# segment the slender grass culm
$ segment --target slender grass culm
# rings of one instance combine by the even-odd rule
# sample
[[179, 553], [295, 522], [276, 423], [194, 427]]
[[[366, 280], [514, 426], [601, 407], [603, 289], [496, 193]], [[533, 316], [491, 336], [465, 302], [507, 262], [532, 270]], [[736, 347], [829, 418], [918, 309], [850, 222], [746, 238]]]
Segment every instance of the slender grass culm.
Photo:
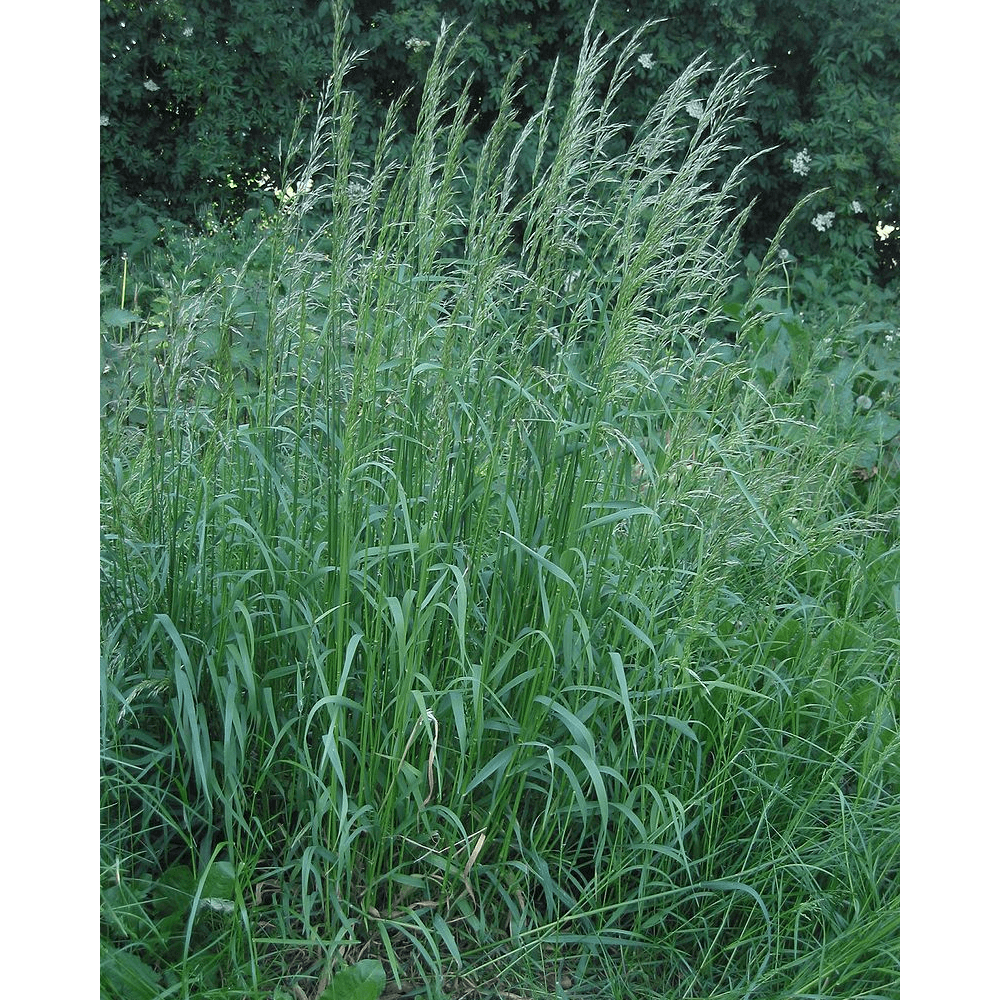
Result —
[[331, 76], [310, 141], [291, 145], [301, 166], [281, 182], [282, 203], [234, 266], [198, 272], [226, 236], [205, 237], [165, 287], [162, 321], [121, 351], [102, 425], [102, 983], [108, 997], [323, 997], [338, 970], [377, 959], [395, 991], [423, 997], [886, 997], [898, 995], [898, 613], [891, 596], [898, 547], [891, 499], [857, 499], [847, 441], [808, 401], [812, 368], [788, 392], [760, 384], [737, 340], [715, 338], [746, 212], [736, 209], [741, 172], [718, 172], [759, 71], [696, 62], [657, 100], [634, 135], [616, 117], [615, 99], [653, 25], [611, 40], [597, 33], [591, 13], [567, 103], [557, 109], [556, 66], [542, 110], [519, 125], [517, 66], [508, 77], [495, 121], [475, 161], [466, 153], [471, 93], [460, 77], [463, 33], [442, 28], [422, 91], [416, 135], [402, 156], [397, 101], [370, 164], [352, 155], [357, 109], [345, 80], [360, 58], [337, 35]]

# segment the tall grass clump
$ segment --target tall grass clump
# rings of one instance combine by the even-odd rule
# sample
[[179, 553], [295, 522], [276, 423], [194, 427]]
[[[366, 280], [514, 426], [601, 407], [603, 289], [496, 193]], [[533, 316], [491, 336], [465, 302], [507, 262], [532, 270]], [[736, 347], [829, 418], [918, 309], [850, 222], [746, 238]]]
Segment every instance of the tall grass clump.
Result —
[[[555, 122], [551, 102], [519, 124], [515, 67], [480, 158], [465, 158], [470, 92], [457, 81], [463, 34], [442, 30], [422, 92], [417, 134], [405, 160], [391, 159], [398, 103], [390, 113], [373, 163], [355, 163], [351, 150], [357, 109], [343, 81], [359, 57], [336, 43], [333, 75], [279, 211], [237, 264], [222, 266], [218, 239], [197, 244], [187, 266], [166, 282], [156, 322], [114, 346], [102, 426], [102, 978], [108, 996], [326, 996], [332, 975], [355, 961], [377, 959], [397, 990], [425, 996], [505, 996], [878, 997], [896, 992], [898, 760], [894, 496], [872, 488], [862, 498], [852, 477], [851, 440], [808, 403], [824, 373], [814, 365], [782, 390], [761, 383], [740, 343], [714, 343], [744, 212], [734, 211], [739, 170], [719, 187], [707, 183], [760, 71], [695, 62], [655, 104], [634, 136], [616, 122], [614, 100], [641, 50], [642, 31], [606, 41], [588, 24], [566, 116]], [[530, 190], [517, 191], [515, 165], [535, 162]]]

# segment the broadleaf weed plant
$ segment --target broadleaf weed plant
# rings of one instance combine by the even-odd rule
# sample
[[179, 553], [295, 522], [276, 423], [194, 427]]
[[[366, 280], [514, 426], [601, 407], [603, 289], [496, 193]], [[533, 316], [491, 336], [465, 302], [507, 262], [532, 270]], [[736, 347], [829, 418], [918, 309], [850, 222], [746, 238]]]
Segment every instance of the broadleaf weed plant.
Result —
[[[699, 60], [657, 101], [636, 136], [618, 146], [613, 100], [649, 29], [606, 41], [589, 24], [566, 118], [553, 122], [549, 105], [520, 125], [515, 66], [478, 162], [463, 159], [469, 89], [455, 89], [463, 34], [442, 29], [424, 85], [417, 136], [406, 160], [392, 161], [393, 111], [371, 165], [351, 158], [356, 108], [342, 81], [356, 57], [337, 42], [331, 83], [290, 195], [238, 265], [197, 277], [194, 262], [213, 248], [204, 238], [166, 292], [161, 325], [118, 357], [104, 411], [102, 443], [102, 952], [108, 996], [321, 996], [339, 969], [376, 958], [399, 989], [435, 996], [486, 996], [493, 987], [528, 996], [572, 996], [576, 987], [614, 996], [889, 996], [898, 990], [898, 686], [892, 497], [866, 500], [851, 491], [851, 442], [793, 392], [757, 378], [746, 351], [707, 338], [722, 318], [743, 214], [731, 210], [739, 171], [718, 189], [705, 182], [758, 75], [733, 66], [720, 72], [697, 123], [682, 112], [713, 67]], [[555, 156], [524, 194], [515, 190], [515, 163], [552, 142]]]

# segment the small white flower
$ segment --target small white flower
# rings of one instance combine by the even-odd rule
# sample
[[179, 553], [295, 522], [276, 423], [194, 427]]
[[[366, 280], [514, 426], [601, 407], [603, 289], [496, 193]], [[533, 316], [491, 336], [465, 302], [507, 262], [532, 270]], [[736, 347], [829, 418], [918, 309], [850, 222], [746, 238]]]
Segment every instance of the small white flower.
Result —
[[147, 79], [143, 84], [144, 88], [152, 92], [158, 91], [160, 88], [153, 80]]
[[643, 53], [638, 58], [640, 65], [646, 70], [652, 69], [655, 63], [652, 57], [651, 53]]
[[696, 100], [692, 100], [686, 104], [685, 109], [690, 115], [696, 119], [700, 119], [704, 113], [704, 106], [702, 101]]
[[220, 898], [210, 897], [202, 897], [199, 902], [199, 908], [207, 908], [217, 912], [225, 913], [229, 914], [234, 912], [235, 906], [233, 901]]
[[410, 37], [405, 43], [405, 47], [413, 51], [419, 51], [429, 46], [431, 42], [415, 37]]
[[818, 214], [811, 220], [811, 224], [821, 233], [831, 227], [835, 216], [835, 212], [829, 211], [829, 212]]
[[778, 254], [779, 258], [782, 262], [787, 262], [791, 260], [792, 256], [790, 252], [785, 248], [780, 249]]
[[859, 201], [855, 200], [851, 204], [852, 211], [856, 214], [859, 214], [863, 212], [863, 207]]
[[804, 149], [795, 155], [791, 162], [791, 168], [794, 173], [803, 176], [807, 175], [810, 169], [811, 157], [808, 153], [807, 149]]
[[100, 114], [100, 123], [101, 127], [105, 127], [109, 126], [109, 116], [106, 114]]
[[188, 38], [193, 36], [194, 30], [191, 26], [184, 27], [182, 32], [183, 36]]
[[564, 282], [563, 291], [569, 291], [580, 277], [582, 273], [580, 269], [574, 269], [567, 274]]
[[862, 412], [870, 410], [873, 404], [872, 399], [866, 395], [862, 395], [856, 398], [856, 407]]
[[895, 231], [896, 227], [885, 224], [879, 221], [876, 226], [876, 231], [879, 239], [883, 241], [888, 239], [891, 233]]

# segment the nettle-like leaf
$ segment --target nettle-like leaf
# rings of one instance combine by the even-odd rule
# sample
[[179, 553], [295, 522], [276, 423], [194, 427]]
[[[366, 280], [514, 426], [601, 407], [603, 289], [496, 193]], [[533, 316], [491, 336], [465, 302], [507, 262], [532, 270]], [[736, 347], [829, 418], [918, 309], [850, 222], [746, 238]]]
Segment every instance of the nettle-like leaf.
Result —
[[102, 313], [101, 320], [104, 325], [111, 328], [120, 328], [127, 327], [134, 323], [141, 322], [142, 317], [130, 311], [119, 308], [109, 308]]
[[386, 986], [386, 975], [380, 962], [373, 959], [360, 961], [355, 965], [340, 971], [334, 975], [328, 988], [322, 994], [319, 1000], [378, 1000]]

